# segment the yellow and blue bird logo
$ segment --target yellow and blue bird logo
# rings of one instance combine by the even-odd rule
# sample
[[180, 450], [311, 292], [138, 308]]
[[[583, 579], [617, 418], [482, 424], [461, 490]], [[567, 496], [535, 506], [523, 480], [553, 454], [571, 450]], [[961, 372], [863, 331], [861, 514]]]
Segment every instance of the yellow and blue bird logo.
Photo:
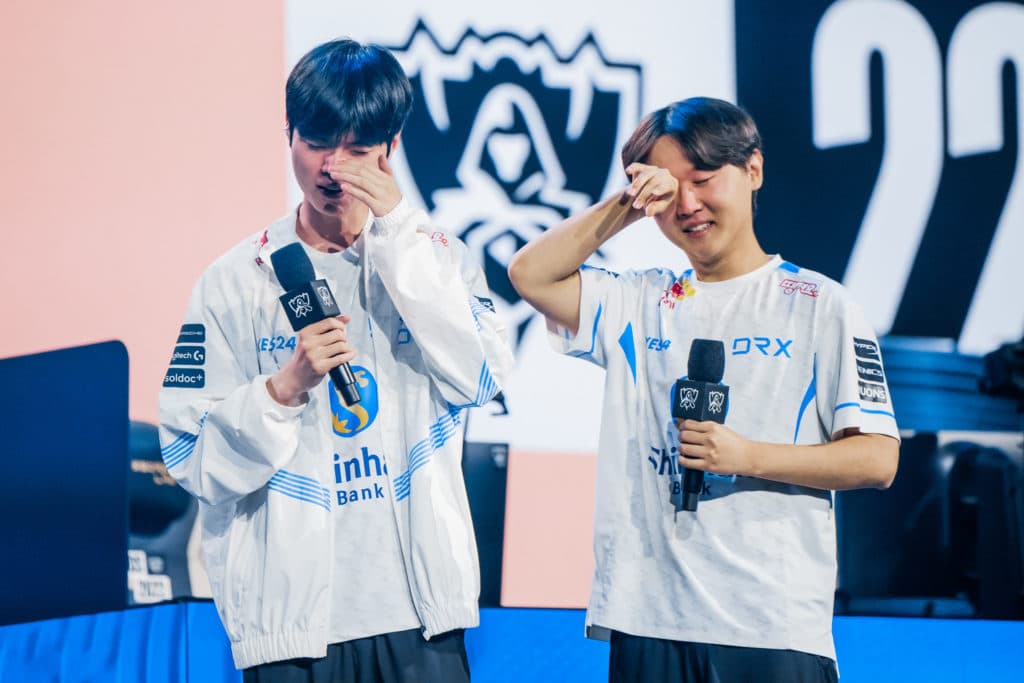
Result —
[[339, 395], [333, 384], [328, 382], [332, 417], [332, 426], [335, 433], [343, 438], [349, 438], [363, 431], [372, 425], [378, 413], [378, 393], [376, 380], [370, 372], [365, 368], [353, 365], [352, 370], [357, 382], [361, 398], [360, 402], [352, 406], [347, 406]]

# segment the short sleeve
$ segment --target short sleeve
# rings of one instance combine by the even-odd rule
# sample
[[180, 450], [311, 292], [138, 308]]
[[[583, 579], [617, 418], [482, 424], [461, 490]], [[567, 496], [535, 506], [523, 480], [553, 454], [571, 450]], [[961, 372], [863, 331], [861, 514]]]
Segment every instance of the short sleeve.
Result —
[[900, 439], [878, 340], [860, 305], [840, 298], [829, 317], [820, 326], [815, 360], [816, 394], [819, 416], [826, 430], [833, 438], [845, 429], [856, 428], [861, 432], [883, 434]]
[[549, 326], [549, 340], [554, 348], [561, 353], [587, 360], [603, 368], [607, 366], [609, 341], [608, 330], [621, 330], [621, 322], [628, 317], [630, 307], [635, 308], [642, 288], [642, 280], [639, 274], [633, 273], [620, 274], [603, 269], [584, 265], [580, 270], [581, 285], [579, 327], [575, 335], [560, 326]]

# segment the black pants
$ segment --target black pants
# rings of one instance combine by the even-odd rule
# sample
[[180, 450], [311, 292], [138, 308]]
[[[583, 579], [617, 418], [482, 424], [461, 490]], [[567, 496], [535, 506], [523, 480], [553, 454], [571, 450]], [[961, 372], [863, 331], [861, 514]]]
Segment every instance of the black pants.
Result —
[[728, 646], [654, 639], [613, 632], [610, 647], [609, 683], [836, 683], [838, 679], [835, 663], [829, 658], [796, 651]]
[[457, 630], [437, 636], [426, 642], [418, 629], [413, 629], [329, 645], [326, 657], [319, 659], [293, 659], [256, 666], [243, 670], [243, 683], [469, 683], [470, 677], [463, 630]]

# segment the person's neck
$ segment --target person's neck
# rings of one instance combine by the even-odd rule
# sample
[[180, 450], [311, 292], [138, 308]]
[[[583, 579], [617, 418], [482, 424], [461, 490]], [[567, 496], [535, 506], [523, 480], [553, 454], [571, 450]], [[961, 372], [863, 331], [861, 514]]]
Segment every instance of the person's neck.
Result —
[[714, 260], [707, 262], [700, 262], [690, 259], [698, 280], [704, 282], [721, 282], [745, 275], [765, 265], [772, 257], [767, 254], [756, 240], [752, 240], [741, 247], [734, 249]]
[[319, 251], [330, 253], [343, 251], [351, 246], [358, 239], [366, 224], [369, 213], [368, 208], [364, 206], [333, 216], [325, 216], [313, 210], [305, 202], [298, 208], [296, 224], [296, 234], [303, 242]]

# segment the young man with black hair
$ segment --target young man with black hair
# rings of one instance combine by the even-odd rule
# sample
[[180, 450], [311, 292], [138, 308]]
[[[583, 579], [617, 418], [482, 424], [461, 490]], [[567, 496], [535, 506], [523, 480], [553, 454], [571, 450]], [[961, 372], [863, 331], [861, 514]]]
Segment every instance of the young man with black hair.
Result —
[[[637, 682], [835, 681], [837, 675], [831, 627], [836, 568], [836, 544], [832, 490], [889, 486], [896, 473], [899, 437], [886, 386], [875, 334], [838, 282], [765, 253], [754, 234], [753, 215], [764, 167], [760, 136], [751, 117], [734, 105], [710, 98], [694, 98], [672, 104], [646, 117], [621, 151], [624, 168], [631, 181], [626, 190], [561, 223], [529, 243], [511, 260], [510, 276], [519, 293], [547, 317], [556, 344], [563, 352], [589, 360], [607, 370], [598, 460], [594, 579], [587, 620], [589, 635], [610, 635], [610, 681]], [[730, 387], [725, 423], [672, 419], [670, 398], [675, 380], [687, 372], [687, 354], [693, 339], [721, 340], [726, 359], [723, 383]], [[583, 264], [605, 241], [644, 216], [653, 217], [665, 237], [688, 257], [691, 267], [678, 275], [664, 268], [615, 274]], [[706, 473], [698, 510], [676, 512], [668, 489], [680, 466]]]
[[[286, 85], [287, 130], [294, 172], [304, 197], [298, 208], [226, 253], [203, 274], [193, 292], [178, 344], [202, 347], [202, 355], [174, 355], [203, 361], [169, 371], [161, 395], [161, 437], [164, 461], [172, 475], [202, 502], [203, 552], [214, 598], [231, 643], [234, 659], [246, 682], [449, 682], [470, 680], [462, 630], [478, 624], [479, 568], [461, 465], [461, 410], [490, 400], [504, 381], [512, 361], [503, 326], [495, 316], [484, 277], [459, 240], [430, 228], [425, 214], [405, 201], [388, 164], [412, 104], [411, 85], [395, 58], [382, 48], [339, 39], [316, 47], [296, 64]], [[344, 315], [309, 325], [294, 334], [278, 297], [284, 294], [270, 257], [277, 249], [299, 242], [320, 277], [325, 279]], [[363, 400], [347, 406], [326, 374], [350, 360]]]

